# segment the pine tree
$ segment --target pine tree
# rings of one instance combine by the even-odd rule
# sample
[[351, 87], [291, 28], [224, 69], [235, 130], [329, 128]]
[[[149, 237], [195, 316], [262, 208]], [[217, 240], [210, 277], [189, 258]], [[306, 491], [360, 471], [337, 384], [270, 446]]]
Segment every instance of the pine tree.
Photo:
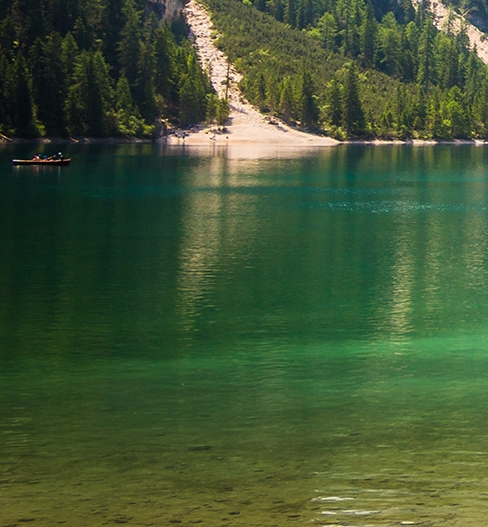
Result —
[[486, 72], [480, 81], [473, 102], [473, 110], [476, 132], [479, 137], [486, 139], [488, 138], [488, 78]]
[[464, 98], [458, 86], [455, 86], [450, 89], [447, 95], [446, 112], [447, 118], [450, 122], [450, 136], [455, 139], [466, 137], [470, 137], [470, 128], [469, 116], [464, 104]]
[[275, 17], [277, 21], [282, 22], [284, 21], [285, 15], [285, 9], [284, 5], [283, 0], [270, 0], [269, 4], [269, 12]]
[[434, 139], [441, 138], [445, 138], [446, 135], [444, 122], [443, 121], [443, 117], [441, 112], [440, 97], [438, 89], [434, 89], [431, 97], [430, 98], [428, 111], [427, 118], [428, 125], [428, 129], [431, 135]]
[[345, 56], [352, 56], [354, 51], [354, 34], [355, 28], [354, 24], [355, 10], [355, 4], [354, 0], [338, 0], [336, 10], [337, 19], [340, 25], [340, 29], [343, 35], [343, 52]]
[[336, 41], [337, 37], [337, 25], [335, 17], [329, 12], [325, 12], [319, 20], [317, 24], [317, 29], [319, 33], [321, 42], [325, 49], [332, 51], [336, 51], [337, 49]]
[[378, 54], [380, 69], [386, 73], [393, 76], [399, 73], [400, 59], [400, 32], [396, 21], [392, 13], [390, 12], [383, 17], [383, 22], [378, 32], [379, 47]]
[[402, 84], [397, 86], [393, 108], [393, 113], [396, 126], [397, 137], [403, 139], [410, 137], [413, 121], [413, 113], [412, 108], [406, 87]]
[[482, 64], [480, 60], [477, 56], [476, 47], [471, 54], [470, 52], [466, 65], [465, 70], [465, 88], [466, 98], [468, 103], [472, 103], [478, 90], [480, 85], [484, 82], [482, 75], [483, 68]]
[[86, 134], [97, 138], [106, 134], [108, 125], [107, 113], [112, 95], [107, 65], [100, 51], [94, 52], [83, 52], [79, 57], [76, 64], [72, 84], [69, 89], [65, 108], [66, 112], [68, 132], [72, 135], [79, 135]]
[[297, 0], [285, 0], [285, 5], [284, 12], [283, 21], [288, 24], [292, 27], [296, 27], [297, 13]]
[[4, 53], [0, 50], [0, 133], [6, 132], [7, 122], [8, 98], [8, 93], [7, 89], [9, 76], [9, 65]]
[[33, 100], [32, 85], [32, 81], [27, 66], [27, 64], [21, 52], [15, 58], [13, 66], [13, 82], [11, 86], [12, 90], [8, 96], [12, 102], [11, 109], [12, 109], [11, 122], [15, 134], [21, 137], [35, 137], [45, 132], [37, 119], [37, 109]]
[[363, 134], [365, 130], [365, 118], [359, 94], [358, 79], [359, 75], [355, 63], [351, 62], [345, 66], [345, 76], [343, 94], [343, 124], [345, 129], [349, 136], [357, 136]]
[[102, 34], [104, 35], [103, 42], [103, 50], [104, 56], [107, 62], [114, 70], [115, 74], [119, 74], [119, 52], [117, 48], [117, 43], [119, 42], [122, 28], [124, 25], [124, 11], [123, 13], [124, 0], [105, 0], [104, 4], [105, 4], [102, 14], [101, 27]]
[[289, 124], [293, 117], [295, 110], [295, 102], [294, 100], [291, 79], [288, 77], [283, 81], [280, 99], [280, 112], [285, 122]]
[[185, 72], [181, 74], [180, 81], [179, 94], [180, 112], [179, 119], [181, 124], [185, 126], [191, 124], [204, 121], [206, 113], [206, 96], [210, 91], [209, 81], [204, 76], [200, 69], [194, 49], [190, 47], [186, 53], [182, 53], [181, 58], [185, 62], [180, 65]]
[[295, 27], [300, 30], [304, 28], [306, 26], [305, 13], [304, 3], [303, 0], [298, 0], [296, 15], [296, 18]]
[[343, 119], [342, 106], [341, 86], [335, 77], [328, 83], [327, 100], [327, 112], [326, 110], [327, 119], [332, 126], [339, 127], [342, 123]]
[[314, 93], [313, 82], [310, 73], [306, 70], [304, 70], [298, 79], [297, 88], [297, 93], [295, 99], [298, 103], [299, 118], [302, 128], [306, 129], [317, 125], [319, 112]]
[[360, 33], [361, 63], [366, 68], [372, 67], [375, 61], [377, 30], [377, 23], [375, 19], [373, 6], [370, 0], [367, 1], [366, 8], [366, 12], [363, 23], [362, 22]]
[[64, 71], [68, 81], [71, 78], [74, 72], [76, 59], [79, 54], [79, 49], [73, 36], [71, 32], [68, 32], [64, 38], [61, 47], [61, 55], [62, 61], [64, 65]]
[[67, 93], [66, 72], [62, 54], [62, 40], [59, 34], [55, 33], [43, 42], [37, 39], [30, 51], [29, 63], [30, 69], [33, 73], [33, 96], [38, 109], [38, 118], [46, 128], [46, 133], [50, 135], [66, 135], [63, 107]]
[[156, 93], [160, 94], [163, 98], [165, 107], [170, 114], [176, 114], [177, 98], [176, 43], [170, 29], [167, 24], [163, 24], [156, 34], [155, 47], [155, 75], [154, 80]]
[[136, 9], [134, 0], [125, 0], [124, 10], [125, 20], [125, 24], [121, 31], [121, 39], [119, 43], [119, 60], [122, 67], [122, 70], [130, 85], [134, 100], [139, 104], [142, 100], [139, 83], [141, 59], [141, 39], [140, 14]]
[[107, 107], [111, 96], [111, 90], [108, 69], [101, 52], [98, 51], [94, 53], [90, 52], [88, 55], [85, 84], [86, 82], [86, 104], [85, 111], [86, 133], [91, 136], [98, 137], [105, 135], [107, 123], [106, 122]]
[[217, 116], [218, 96], [214, 93], [209, 93], [206, 97], [206, 123], [211, 124], [216, 121]]
[[407, 24], [415, 20], [415, 10], [412, 4], [412, 0], [401, 0], [398, 13], [398, 21], [402, 24]]
[[155, 75], [155, 71], [156, 55], [154, 42], [149, 38], [141, 47], [141, 54], [140, 58], [141, 62], [139, 68], [140, 73], [138, 81], [139, 90], [137, 92], [139, 97], [138, 104], [141, 114], [146, 121], [152, 123], [156, 118], [159, 112], [154, 81]]
[[77, 46], [82, 50], [90, 50], [93, 41], [91, 33], [86, 26], [85, 22], [82, 17], [78, 17], [74, 25], [73, 30], [73, 35], [75, 39]]
[[436, 31], [431, 18], [426, 18], [419, 41], [418, 58], [418, 62], [417, 83], [427, 92], [429, 91], [430, 85], [434, 83], [434, 67], [435, 63], [434, 56], [434, 40]]
[[414, 22], [409, 22], [403, 29], [401, 37], [401, 48], [402, 52], [400, 58], [401, 77], [404, 82], [414, 82], [417, 75], [417, 62], [419, 39], [420, 32]]
[[280, 92], [277, 79], [275, 78], [269, 78], [267, 84], [267, 88], [266, 99], [270, 114], [273, 116], [279, 111], [280, 99]]
[[222, 99], [218, 99], [217, 103], [216, 120], [218, 125], [221, 126], [225, 125], [226, 122], [229, 116], [230, 110], [229, 104], [227, 100], [223, 98]]
[[267, 95], [267, 84], [263, 72], [260, 72], [258, 75], [256, 89], [256, 102], [261, 111], [265, 110], [266, 106]]

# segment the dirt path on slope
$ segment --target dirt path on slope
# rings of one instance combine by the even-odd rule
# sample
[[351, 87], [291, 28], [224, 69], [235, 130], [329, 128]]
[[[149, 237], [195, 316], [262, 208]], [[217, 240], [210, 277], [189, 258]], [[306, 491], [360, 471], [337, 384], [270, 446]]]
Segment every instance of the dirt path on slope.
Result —
[[[229, 74], [228, 98], [231, 111], [225, 134], [215, 134], [207, 127], [202, 127], [195, 133], [191, 133], [183, 139], [170, 137], [169, 142], [173, 144], [184, 142], [188, 145], [229, 144], [235, 143], [263, 145], [304, 146], [330, 146], [338, 144], [336, 140], [326, 137], [301, 132], [275, 119], [277, 124], [270, 124], [265, 117], [244, 99], [238, 88], [238, 84], [241, 79], [240, 74], [230, 65]], [[196, 49], [203, 68], [208, 70], [210, 74], [212, 85], [220, 97], [224, 97], [226, 93], [226, 82], [229, 66], [227, 58], [222, 51], [216, 48], [212, 36], [214, 30], [208, 13], [204, 7], [194, 0], [190, 0], [184, 10], [186, 19], [194, 36]]]

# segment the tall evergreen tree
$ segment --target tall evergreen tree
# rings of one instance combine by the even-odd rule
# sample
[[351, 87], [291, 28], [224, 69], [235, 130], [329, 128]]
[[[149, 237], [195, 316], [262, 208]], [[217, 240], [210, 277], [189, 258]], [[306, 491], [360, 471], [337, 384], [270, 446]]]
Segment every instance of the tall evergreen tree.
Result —
[[154, 80], [156, 93], [163, 97], [164, 105], [166, 109], [170, 114], [174, 114], [176, 110], [177, 100], [176, 88], [177, 84], [176, 57], [176, 44], [168, 24], [163, 24], [157, 32], [155, 39], [155, 75]]
[[485, 72], [485, 75], [480, 80], [473, 102], [473, 110], [476, 134], [480, 137], [486, 139], [488, 138], [488, 78]]
[[46, 128], [46, 133], [50, 135], [65, 135], [65, 128], [63, 107], [67, 92], [67, 75], [62, 53], [62, 38], [58, 33], [54, 33], [43, 42], [37, 39], [30, 51], [30, 69], [33, 73], [33, 93], [35, 102], [38, 108], [38, 118]]
[[285, 6], [284, 10], [283, 21], [288, 24], [292, 27], [296, 27], [297, 13], [297, 0], [285, 0]]
[[331, 13], [325, 12], [318, 21], [317, 28], [323, 47], [331, 51], [336, 51], [337, 49], [336, 41], [338, 32], [337, 23], [335, 17]]
[[73, 36], [71, 32], [68, 32], [64, 38], [61, 47], [61, 55], [62, 61], [64, 65], [64, 70], [67, 80], [70, 81], [72, 76], [74, 72], [76, 59], [79, 54], [79, 49]]
[[337, 79], [333, 78], [329, 83], [328, 87], [327, 96], [327, 108], [326, 113], [327, 119], [332, 126], [337, 127], [341, 126], [343, 120], [342, 103], [341, 90], [341, 86]]
[[377, 23], [374, 14], [374, 9], [370, 0], [367, 0], [366, 9], [364, 20], [361, 26], [360, 34], [361, 38], [361, 59], [362, 65], [366, 68], [372, 67], [375, 61], [377, 29]]
[[32, 81], [28, 70], [26, 61], [20, 51], [15, 60], [13, 66], [13, 81], [11, 86], [12, 90], [9, 97], [13, 103], [11, 107], [12, 111], [11, 120], [12, 125], [17, 135], [24, 137], [34, 137], [43, 132], [42, 128], [38, 122], [36, 113], [37, 109], [34, 102], [32, 90]]
[[293, 93], [292, 85], [290, 77], [286, 77], [283, 81], [280, 99], [280, 112], [285, 122], [289, 124], [292, 121], [295, 110], [295, 103]]
[[317, 125], [319, 113], [318, 106], [315, 98], [314, 91], [313, 82], [309, 71], [304, 70], [298, 78], [297, 89], [297, 93], [295, 98], [298, 103], [299, 118], [302, 128], [306, 129]]
[[418, 58], [418, 62], [417, 83], [428, 93], [430, 86], [434, 81], [434, 67], [435, 63], [434, 50], [434, 41], [436, 30], [430, 17], [425, 19], [425, 20], [419, 41]]
[[354, 24], [355, 8], [355, 0], [338, 0], [336, 7], [336, 16], [340, 26], [340, 30], [343, 36], [343, 53], [347, 56], [352, 56], [354, 49], [354, 34], [355, 28]]
[[363, 134], [365, 130], [365, 118], [359, 93], [358, 78], [358, 71], [354, 61], [345, 66], [345, 76], [343, 94], [343, 122], [344, 128], [349, 135], [356, 136]]
[[125, 0], [123, 12], [125, 17], [125, 23], [121, 33], [121, 39], [119, 43], [119, 60], [124, 74], [130, 84], [133, 96], [136, 103], [140, 103], [142, 99], [139, 82], [141, 61], [141, 39], [142, 35], [140, 21], [141, 14], [137, 10], [134, 0]]
[[379, 43], [378, 50], [379, 65], [381, 70], [388, 74], [393, 76], [399, 74], [400, 62], [400, 40], [401, 34], [393, 14], [390, 12], [383, 17], [383, 23], [378, 33], [378, 39]]
[[402, 24], [407, 24], [415, 20], [415, 10], [411, 0], [400, 0], [400, 4], [397, 13], [397, 17], [398, 21]]
[[67, 125], [69, 134], [80, 135], [85, 134], [96, 137], [104, 136], [108, 128], [107, 117], [107, 112], [112, 95], [107, 66], [100, 51], [94, 52], [84, 52], [78, 57], [73, 78], [73, 83], [69, 90], [66, 105]]

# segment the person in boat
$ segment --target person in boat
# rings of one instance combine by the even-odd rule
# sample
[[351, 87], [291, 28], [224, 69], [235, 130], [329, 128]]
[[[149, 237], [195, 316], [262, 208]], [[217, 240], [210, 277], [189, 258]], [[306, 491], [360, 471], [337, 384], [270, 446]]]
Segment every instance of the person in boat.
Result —
[[58, 153], [47, 158], [47, 160], [63, 160], [64, 158], [63, 154], [60, 152], [58, 152]]

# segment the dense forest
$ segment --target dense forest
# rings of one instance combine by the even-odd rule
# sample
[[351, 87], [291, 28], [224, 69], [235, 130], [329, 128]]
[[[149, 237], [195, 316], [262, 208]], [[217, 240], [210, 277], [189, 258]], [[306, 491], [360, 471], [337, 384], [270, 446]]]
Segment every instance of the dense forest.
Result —
[[420, 3], [416, 10], [410, 0], [397, 2], [357, 0], [206, 0], [219, 36], [217, 43], [245, 75], [241, 87], [248, 99], [264, 111], [307, 129], [323, 130], [336, 137], [428, 138], [445, 139], [468, 138], [488, 138], [488, 68], [470, 48], [465, 26], [454, 31], [454, 24], [448, 24], [445, 32], [437, 31], [426, 3]]
[[176, 20], [170, 25], [161, 22], [154, 13], [148, 13], [143, 0], [0, 0], [0, 133], [22, 137], [55, 136], [151, 136], [162, 117], [182, 125], [203, 120], [205, 116], [207, 99], [213, 96], [208, 77], [201, 69], [195, 51], [187, 37], [188, 29], [182, 20]]
[[[244, 95], [264, 112], [306, 130], [315, 131], [341, 138], [355, 137], [456, 139], [461, 138], [488, 138], [488, 68], [470, 48], [465, 26], [458, 28], [450, 21], [443, 32], [437, 30], [425, 0], [414, 7], [410, 0], [205, 0], [214, 21], [216, 42], [245, 77], [240, 85]], [[217, 99], [206, 72], [202, 71], [183, 19], [167, 24], [148, 11], [145, 0], [0, 0], [0, 133], [21, 137], [58, 136], [152, 136], [163, 120], [183, 126], [205, 120], [226, 120], [225, 104]], [[485, 0], [453, 0], [452, 7], [466, 10], [484, 20]]]

